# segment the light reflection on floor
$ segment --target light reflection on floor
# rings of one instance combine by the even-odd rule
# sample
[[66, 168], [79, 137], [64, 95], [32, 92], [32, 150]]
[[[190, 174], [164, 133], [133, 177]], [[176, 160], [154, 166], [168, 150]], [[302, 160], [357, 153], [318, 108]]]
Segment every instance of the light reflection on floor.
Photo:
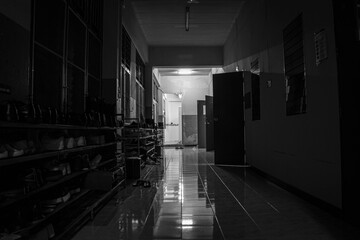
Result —
[[195, 148], [176, 149], [169, 148], [164, 151], [164, 159], [161, 166], [148, 166], [143, 173], [152, 184], [151, 188], [133, 187], [131, 184], [114, 197], [99, 213], [94, 219], [85, 226], [74, 236], [73, 240], [102, 239], [116, 240], [121, 239], [239, 239], [249, 240], [274, 239], [278, 240], [343, 239], [355, 239], [359, 235], [359, 231], [346, 224], [341, 220], [275, 186], [246, 168], [221, 168], [213, 165], [214, 153]]

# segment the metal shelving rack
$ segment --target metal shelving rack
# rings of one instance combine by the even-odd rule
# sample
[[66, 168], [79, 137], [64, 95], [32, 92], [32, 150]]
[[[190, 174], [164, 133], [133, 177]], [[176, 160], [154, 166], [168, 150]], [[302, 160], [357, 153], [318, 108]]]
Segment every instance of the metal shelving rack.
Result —
[[135, 118], [128, 118], [124, 120], [126, 123], [123, 129], [123, 134], [122, 138], [123, 142], [123, 149], [125, 156], [127, 164], [126, 163], [127, 175], [130, 178], [139, 178], [141, 169], [145, 167], [147, 157], [155, 153], [155, 141], [150, 141], [155, 138], [154, 129], [150, 128], [143, 128], [140, 126], [139, 119]]
[[[26, 225], [11, 233], [19, 236], [19, 239], [28, 239], [48, 225], [53, 225], [55, 229], [55, 234], [54, 239], [65, 239], [71, 233], [91, 219], [101, 208], [119, 189], [125, 182], [125, 176], [118, 175], [110, 189], [102, 191], [84, 185], [84, 180], [92, 173], [98, 171], [103, 171], [116, 172], [120, 168], [118, 156], [116, 154], [116, 139], [112, 138], [115, 128], [111, 127], [87, 127], [68, 125], [46, 124], [31, 124], [12, 122], [1, 122], [0, 130], [3, 135], [11, 133], [13, 131], [28, 133], [30, 131], [34, 132], [49, 131], [81, 131], [83, 135], [92, 134], [106, 134], [107, 138], [106, 142], [96, 145], [90, 145], [54, 151], [40, 152], [32, 154], [0, 159], [0, 167], [1, 173], [17, 171], [23, 168], [38, 168], [52, 159], [61, 159], [67, 162], [72, 159], [68, 159], [68, 155], [87, 153], [95, 155], [99, 152], [104, 151], [114, 151], [114, 157], [104, 157], [96, 167], [83, 170], [72, 170], [70, 174], [65, 175], [56, 181], [49, 181], [38, 187], [30, 191], [15, 197], [2, 199], [0, 197], [0, 210], [2, 213], [1, 226], [5, 226], [4, 217], [15, 213], [20, 209], [26, 208], [31, 203], [41, 202], [47, 194], [48, 191], [53, 191], [69, 184], [73, 181], [78, 180], [82, 182], [79, 193], [71, 194], [70, 199], [61, 203], [50, 213], [45, 215], [40, 219], [34, 222], [30, 222]], [[55, 226], [59, 220], [64, 222], [61, 229], [56, 229]], [[83, 202], [89, 203], [84, 208], [78, 209], [75, 207]], [[71, 218], [71, 221], [61, 220]], [[0, 196], [1, 194], [3, 189], [0, 189]], [[122, 169], [123, 173], [126, 170]]]

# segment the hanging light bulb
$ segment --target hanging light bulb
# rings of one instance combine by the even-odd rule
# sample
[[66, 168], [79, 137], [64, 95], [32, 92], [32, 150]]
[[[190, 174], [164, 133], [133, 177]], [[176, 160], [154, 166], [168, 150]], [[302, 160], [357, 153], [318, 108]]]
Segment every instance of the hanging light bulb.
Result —
[[183, 95], [183, 94], [184, 93], [180, 92], [175, 95], [177, 95], [179, 99], [182, 99]]
[[189, 31], [189, 24], [190, 10], [190, 6], [186, 6], [185, 11], [185, 30], [188, 31]]

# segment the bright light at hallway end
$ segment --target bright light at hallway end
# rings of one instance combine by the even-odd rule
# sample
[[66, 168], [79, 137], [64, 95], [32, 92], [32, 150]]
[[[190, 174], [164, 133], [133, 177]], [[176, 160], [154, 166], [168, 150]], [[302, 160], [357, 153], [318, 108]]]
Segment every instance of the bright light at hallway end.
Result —
[[180, 75], [189, 75], [193, 73], [193, 70], [189, 69], [180, 69], [176, 72]]

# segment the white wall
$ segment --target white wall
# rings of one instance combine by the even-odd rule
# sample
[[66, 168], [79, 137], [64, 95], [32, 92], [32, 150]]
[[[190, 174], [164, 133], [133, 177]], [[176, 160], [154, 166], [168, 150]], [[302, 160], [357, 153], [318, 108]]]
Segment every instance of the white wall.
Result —
[[[251, 121], [251, 110], [246, 110], [246, 148], [248, 162], [255, 167], [311, 195], [337, 207], [342, 208], [339, 112], [336, 58], [332, 9], [331, 0], [307, 1], [263, 0], [246, 1], [224, 47], [224, 59], [226, 72], [234, 71], [237, 64], [241, 70], [249, 70], [251, 61], [259, 58], [261, 73], [260, 85], [261, 121]], [[307, 113], [293, 116], [286, 116], [285, 86], [283, 58], [282, 31], [299, 13], [303, 13], [304, 33], [304, 47], [307, 88]], [[324, 28], [328, 37], [329, 58], [320, 65], [316, 67], [314, 48], [314, 33]], [[250, 79], [246, 79], [245, 84], [245, 92], [251, 91]], [[268, 89], [266, 84], [268, 80], [272, 82], [272, 87]]]
[[197, 115], [197, 100], [201, 100], [205, 99], [205, 95], [210, 95], [210, 89], [211, 75], [205, 76], [161, 76], [161, 86], [162, 90], [166, 93], [173, 93], [182, 92], [183, 96], [181, 100], [183, 105], [183, 115]]

